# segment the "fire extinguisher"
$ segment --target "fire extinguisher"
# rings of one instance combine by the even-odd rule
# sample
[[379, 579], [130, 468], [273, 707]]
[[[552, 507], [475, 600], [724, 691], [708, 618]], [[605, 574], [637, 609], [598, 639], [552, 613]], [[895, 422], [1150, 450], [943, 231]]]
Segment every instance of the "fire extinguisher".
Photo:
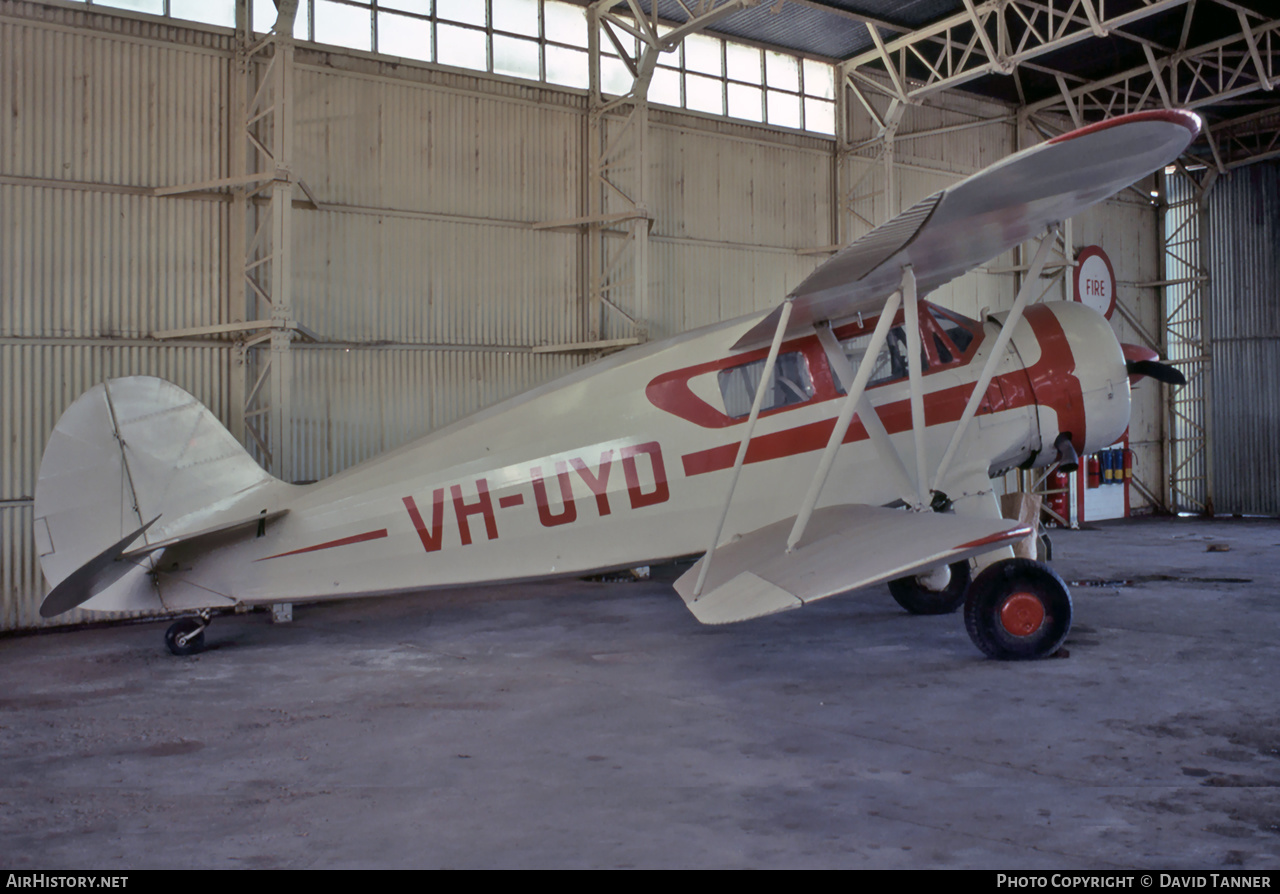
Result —
[[1049, 506], [1052, 511], [1062, 518], [1069, 521], [1070, 504], [1069, 481], [1069, 474], [1057, 471], [1048, 478], [1049, 488], [1053, 493], [1049, 494]]
[[1101, 478], [1101, 462], [1099, 456], [1095, 454], [1087, 458], [1087, 488], [1091, 489], [1095, 489], [1100, 486]]
[[1123, 478], [1126, 484], [1130, 482], [1132, 478], [1132, 467], [1133, 455], [1131, 449], [1125, 448], [1122, 450], [1123, 458]]

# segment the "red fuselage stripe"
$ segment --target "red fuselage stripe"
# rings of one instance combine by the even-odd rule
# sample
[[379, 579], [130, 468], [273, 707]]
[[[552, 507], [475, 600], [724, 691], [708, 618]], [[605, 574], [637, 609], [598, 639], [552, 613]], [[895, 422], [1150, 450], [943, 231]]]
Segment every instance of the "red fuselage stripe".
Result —
[[363, 542], [384, 538], [388, 536], [388, 532], [386, 528], [359, 534], [311, 546], [264, 557], [255, 561], [260, 561], [311, 552]]
[[[1063, 430], [1070, 431], [1077, 450], [1083, 449], [1085, 430], [1084, 408], [1079, 380], [1075, 376], [1075, 363], [1066, 334], [1052, 312], [1042, 306], [1028, 308], [1024, 318], [1036, 334], [1042, 355], [1038, 363], [1024, 370], [995, 377], [979, 409], [979, 415], [1033, 406], [1038, 402], [1057, 410]], [[824, 447], [836, 422], [831, 418], [772, 433], [753, 437], [744, 462], [756, 463], [819, 450]], [[928, 426], [957, 422], [960, 418], [974, 384], [968, 383], [925, 394], [925, 421]], [[682, 460], [686, 477], [732, 468], [740, 442], [735, 441], [715, 447], [683, 455]], [[890, 435], [911, 430], [910, 400], [904, 399], [882, 405], [876, 410]], [[856, 416], [842, 443], [865, 441], [869, 436]], [[812, 402], [783, 409], [785, 413], [804, 406], [812, 406]]]
[[[754, 437], [749, 445], [745, 463], [756, 463], [823, 449], [836, 423], [832, 418]], [[968, 384], [926, 394], [925, 415], [927, 425], [936, 425], [959, 420], [973, 385]], [[682, 457], [686, 477], [733, 467], [738, 449], [738, 441], [687, 454]], [[910, 401], [906, 399], [880, 406], [877, 411], [888, 433], [895, 434], [911, 430]], [[855, 418], [845, 435], [842, 443], [852, 443], [868, 439], [865, 427]], [[983, 404], [983, 412], [988, 412], [991, 390]]]

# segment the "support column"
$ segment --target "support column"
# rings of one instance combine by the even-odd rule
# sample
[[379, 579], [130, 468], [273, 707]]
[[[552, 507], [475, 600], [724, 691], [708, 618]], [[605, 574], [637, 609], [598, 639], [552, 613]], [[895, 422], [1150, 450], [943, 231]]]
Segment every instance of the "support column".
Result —
[[231, 154], [232, 182], [233, 199], [229, 254], [235, 265], [229, 308], [232, 322], [270, 321], [267, 330], [250, 329], [237, 341], [232, 381], [234, 403], [233, 422], [239, 417], [237, 436], [272, 474], [288, 481], [294, 478], [292, 437], [291, 344], [296, 325], [292, 310], [292, 193], [296, 178], [292, 169], [293, 143], [294, 4], [283, 4], [273, 32], [255, 41], [249, 23], [247, 1], [237, 0], [237, 48], [234, 63], [233, 113], [237, 119]]
[[[689, 19], [660, 36], [656, 3], [646, 14], [634, 0], [596, 0], [586, 10], [588, 22], [589, 84], [587, 191], [586, 217], [577, 223], [587, 229], [586, 335], [591, 342], [616, 336], [605, 324], [611, 318], [641, 340], [647, 340], [652, 311], [649, 293], [649, 233], [653, 219], [649, 201], [649, 107], [647, 94], [660, 55], [678, 48], [683, 38], [734, 12], [756, 4], [760, 0], [704, 0], [692, 8], [682, 5]], [[608, 40], [633, 78], [628, 94], [610, 99], [603, 94], [601, 80], [601, 38]], [[627, 47], [638, 40], [639, 54]]]
[[831, 179], [833, 191], [832, 201], [831, 244], [840, 248], [852, 241], [851, 223], [848, 219], [849, 213], [847, 206], [851, 187], [849, 167], [849, 157], [851, 150], [849, 90], [841, 67], [835, 66], [835, 94], [833, 164]]
[[[863, 89], [850, 73], [851, 67], [847, 61], [836, 67], [836, 139], [835, 143], [836, 169], [833, 180], [836, 193], [835, 245], [843, 247], [868, 230], [887, 221], [900, 211], [895, 164], [895, 136], [906, 108], [905, 103], [897, 96], [886, 97], [885, 93]], [[875, 127], [875, 135], [856, 141], [855, 111], [864, 112]], [[859, 201], [872, 205], [865, 214], [858, 210]], [[878, 171], [884, 180], [876, 186], [874, 174]], [[860, 161], [861, 172], [856, 175], [851, 167]], [[875, 210], [877, 199], [883, 203], [880, 211]]]
[[273, 330], [270, 342], [271, 368], [271, 410], [269, 427], [273, 474], [287, 482], [293, 479], [291, 382], [292, 364], [291, 350], [292, 332], [288, 327], [292, 320], [292, 208], [293, 90], [294, 46], [291, 20], [284, 29], [278, 21], [277, 28], [285, 33], [276, 37], [275, 96], [276, 106], [272, 148], [276, 163], [277, 176], [271, 183], [272, 254], [270, 303], [271, 320], [281, 328]]
[[[228, 175], [233, 179], [242, 178], [247, 172], [247, 141], [242, 133], [247, 119], [248, 62], [246, 51], [251, 39], [251, 20], [248, 0], [236, 0], [235, 13], [236, 37], [230, 75], [230, 120], [228, 130], [230, 134]], [[226, 320], [234, 324], [248, 320], [244, 268], [247, 233], [248, 204], [246, 190], [242, 187], [232, 189], [225, 254], [227, 294]], [[232, 435], [242, 444], [246, 440], [244, 396], [247, 392], [246, 359], [242, 339], [237, 339], [231, 359], [229, 374], [228, 426]]]
[[[602, 0], [587, 8], [590, 81], [589, 88], [587, 197], [587, 275], [586, 338], [592, 342], [620, 333], [608, 330], [606, 320], [611, 317], [626, 333], [646, 340], [651, 310], [648, 305], [648, 262], [650, 214], [648, 199], [648, 89], [662, 46], [656, 34], [656, 19], [632, 20], [624, 31], [612, 10], [615, 0]], [[601, 87], [601, 35], [610, 40], [621, 53], [633, 34], [640, 37], [641, 52], [634, 58], [623, 51], [623, 59], [634, 79], [628, 94], [606, 99]]]
[[891, 220], [901, 211], [895, 166], [895, 138], [904, 107], [895, 100], [891, 105], [889, 114], [886, 118], [883, 136], [883, 158], [885, 170], [885, 221]]
[[1198, 392], [1202, 416], [1204, 444], [1204, 514], [1210, 517], [1214, 516], [1213, 425], [1208, 399], [1212, 392], [1213, 358], [1212, 354], [1213, 334], [1210, 323], [1209, 304], [1209, 292], [1212, 287], [1207, 265], [1209, 254], [1208, 234], [1209, 228], [1207, 197], [1208, 191], [1216, 181], [1217, 173], [1207, 173], [1196, 193], [1195, 213], [1198, 219], [1197, 263], [1202, 277], [1200, 308], [1201, 344], [1205, 359], [1203, 369], [1204, 379]]

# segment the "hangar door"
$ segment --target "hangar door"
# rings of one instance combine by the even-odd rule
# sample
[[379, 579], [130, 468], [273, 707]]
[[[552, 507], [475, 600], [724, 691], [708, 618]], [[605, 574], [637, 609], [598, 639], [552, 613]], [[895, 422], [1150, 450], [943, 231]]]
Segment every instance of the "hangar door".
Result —
[[1212, 494], [1215, 512], [1280, 516], [1280, 476], [1276, 472], [1276, 442], [1280, 427], [1280, 252], [1280, 162], [1266, 162], [1240, 168], [1219, 179], [1208, 192], [1208, 269], [1210, 286], [1206, 322], [1212, 373], [1210, 392]]

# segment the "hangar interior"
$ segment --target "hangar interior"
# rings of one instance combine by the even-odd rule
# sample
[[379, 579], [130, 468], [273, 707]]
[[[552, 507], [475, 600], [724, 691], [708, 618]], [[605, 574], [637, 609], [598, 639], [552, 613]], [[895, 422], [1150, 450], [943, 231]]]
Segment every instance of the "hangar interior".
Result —
[[[0, 0], [0, 554], [0, 629], [15, 630], [86, 620], [82, 611], [44, 622], [37, 613], [44, 592], [32, 498], [41, 451], [58, 417], [80, 393], [107, 377], [149, 373], [173, 381], [205, 403], [267, 470], [290, 482], [319, 480], [606, 354], [772, 306], [833, 252], [916, 201], [1020, 149], [1097, 120], [1146, 108], [1191, 108], [1204, 116], [1206, 131], [1177, 164], [1068, 222], [1043, 275], [1043, 300], [1071, 299], [1080, 249], [1101, 245], [1114, 266], [1117, 334], [1158, 351], [1188, 376], [1186, 387], [1137, 386], [1130, 432], [1132, 512], [1280, 515], [1280, 486], [1269, 462], [1280, 404], [1277, 231], [1280, 220], [1280, 23], [1269, 3], [1222, 0], [978, 0], [893, 3], [882, 0], [599, 0], [304, 0], [274, 4], [266, 0]], [[936, 291], [930, 299], [972, 317], [1008, 309], [1029, 267], [1020, 248]], [[1044, 486], [1015, 472], [1005, 490]]]
[[[1054, 887], [1126, 882], [1074, 870], [1158, 868], [1161, 887], [1265, 886], [1280, 868], [1280, 717], [1276, 711], [1280, 483], [1270, 461], [1279, 409], [1280, 19], [1264, 0], [47, 0], [0, 0], [0, 679], [0, 856], [11, 871], [307, 867], [743, 867], [1055, 869]], [[549, 580], [336, 602], [275, 626], [252, 614], [220, 616], [208, 651], [178, 659], [161, 649], [154, 617], [28, 635], [97, 618], [81, 609], [43, 620], [42, 533], [32, 505], [42, 452], [58, 419], [83, 391], [112, 376], [160, 375], [199, 398], [267, 470], [293, 483], [322, 479], [615, 352], [773, 306], [838, 249], [921, 199], [1024, 148], [1129, 111], [1193, 108], [1206, 129], [1174, 165], [1065, 223], [1033, 291], [1042, 302], [1074, 299], [1076, 274], [1101, 251], [1110, 260], [1116, 334], [1165, 356], [1189, 381], [1175, 389], [1147, 379], [1135, 386], [1127, 487], [1068, 482], [1080, 501], [1124, 492], [1137, 519], [1055, 531], [1053, 566], [1071, 588], [1077, 622], [1050, 661], [985, 661], [954, 615], [906, 615], [880, 588], [737, 624], [704, 626], [674, 597], [671, 565], [644, 581]], [[1029, 244], [988, 262], [928, 297], [971, 318], [1008, 311], [1032, 269]], [[1052, 491], [1055, 483], [1013, 471], [1000, 487]], [[1082, 503], [1049, 504], [1075, 520]]]

